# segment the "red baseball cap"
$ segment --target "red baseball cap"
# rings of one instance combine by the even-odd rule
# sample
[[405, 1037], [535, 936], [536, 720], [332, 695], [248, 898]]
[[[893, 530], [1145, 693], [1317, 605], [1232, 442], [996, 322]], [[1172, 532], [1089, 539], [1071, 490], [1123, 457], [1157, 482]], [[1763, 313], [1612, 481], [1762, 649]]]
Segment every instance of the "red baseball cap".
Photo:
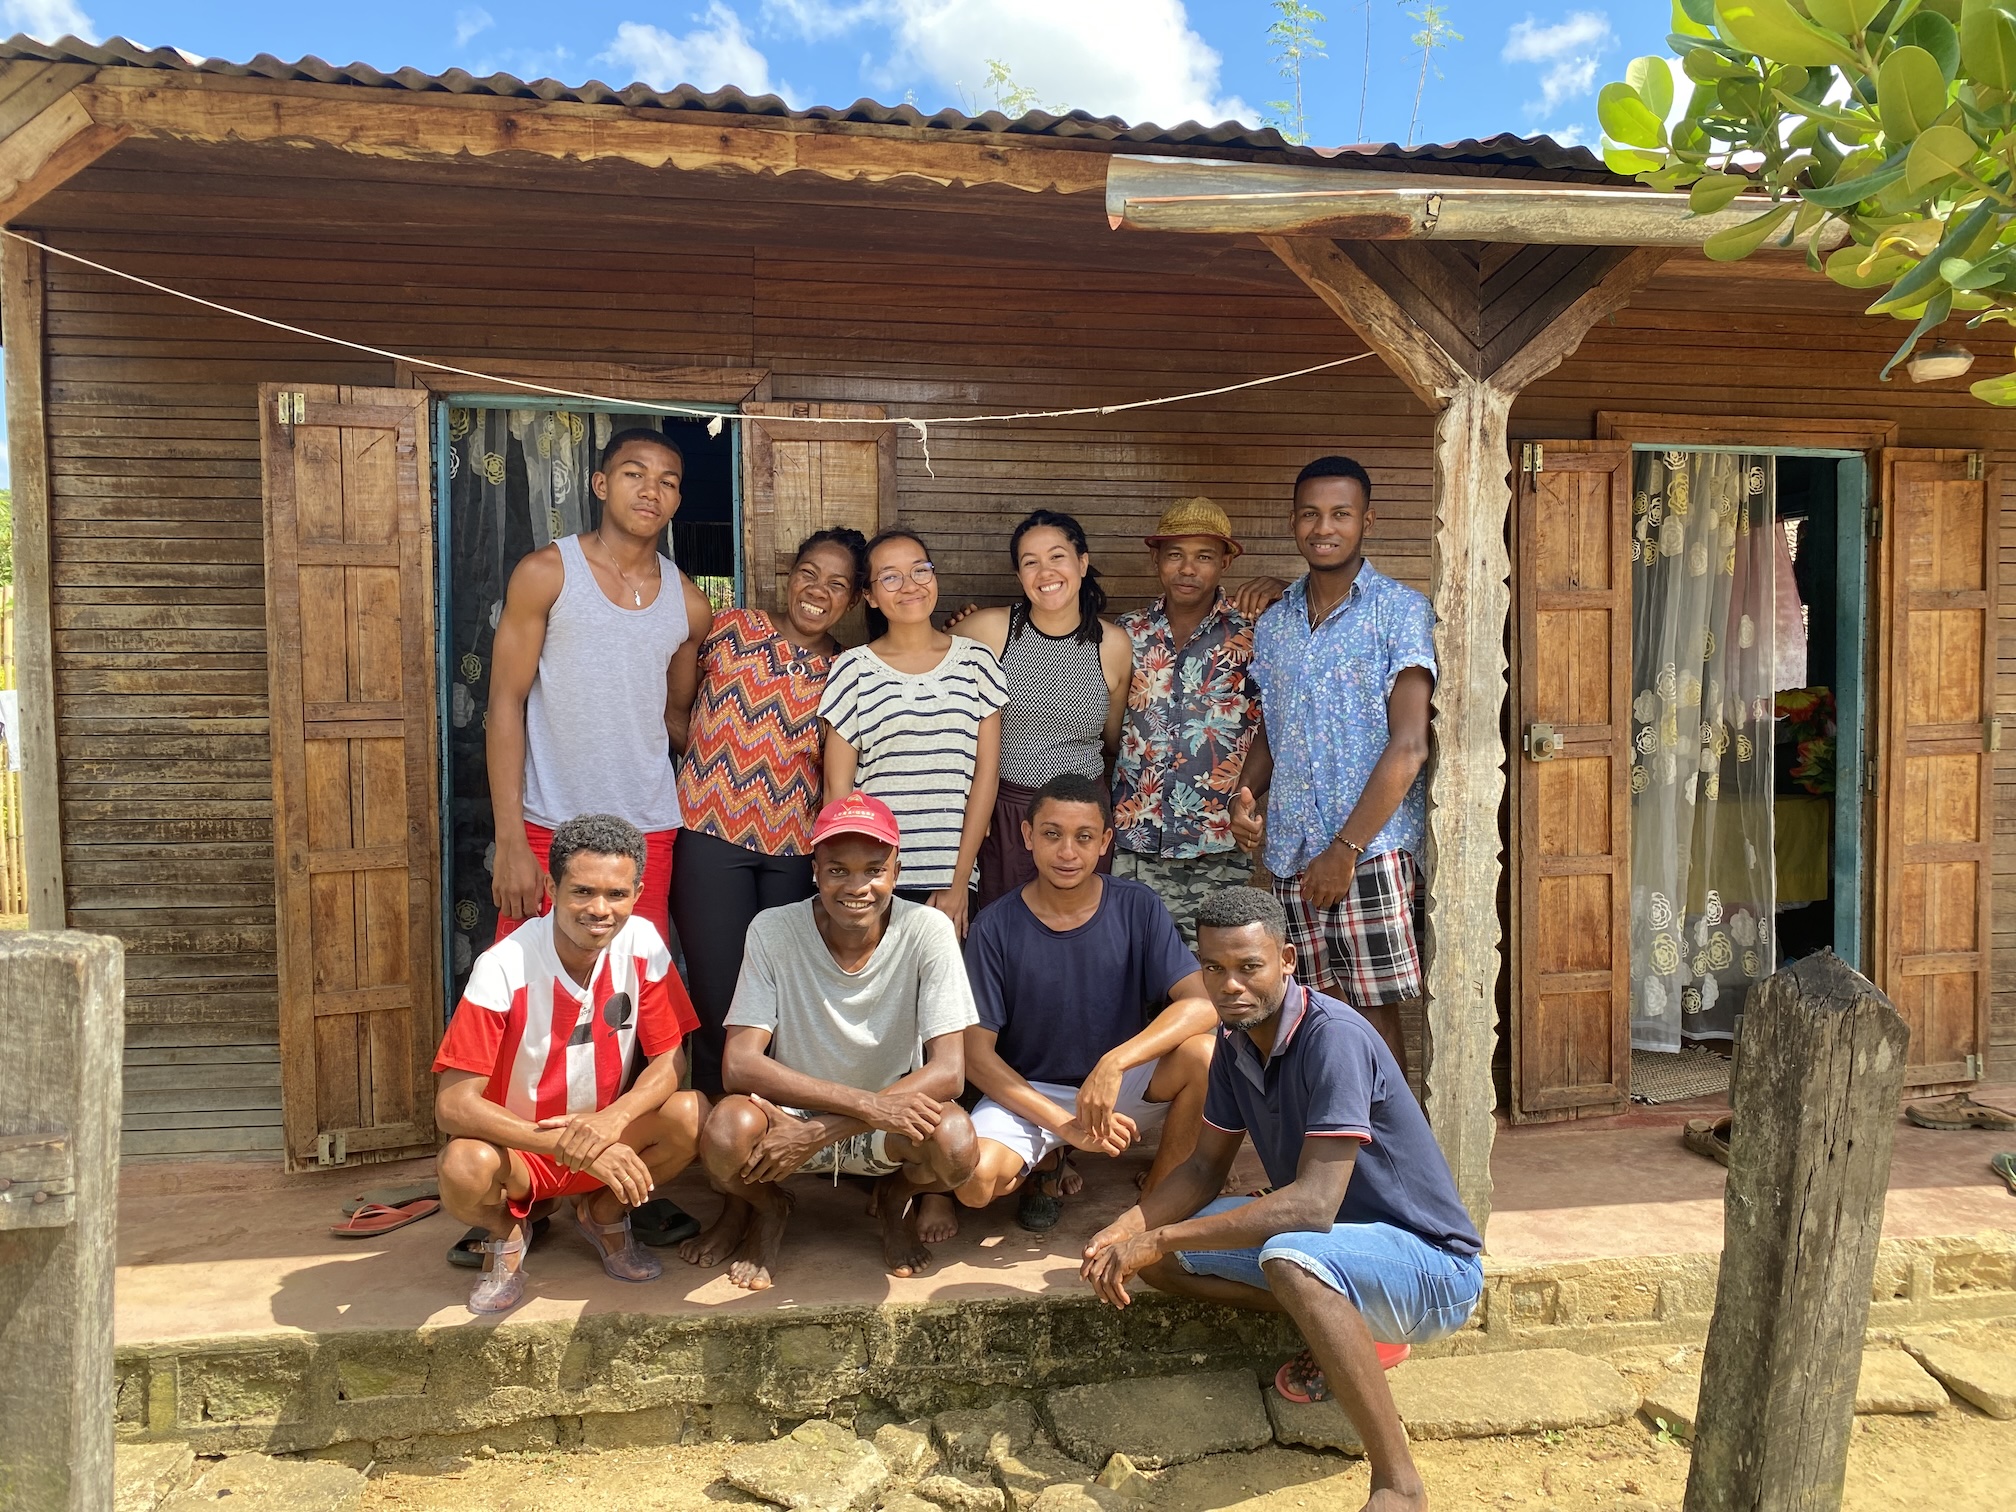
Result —
[[886, 804], [859, 789], [845, 798], [825, 806], [818, 815], [812, 834], [813, 845], [841, 835], [859, 835], [893, 846], [900, 846], [900, 829], [897, 819]]

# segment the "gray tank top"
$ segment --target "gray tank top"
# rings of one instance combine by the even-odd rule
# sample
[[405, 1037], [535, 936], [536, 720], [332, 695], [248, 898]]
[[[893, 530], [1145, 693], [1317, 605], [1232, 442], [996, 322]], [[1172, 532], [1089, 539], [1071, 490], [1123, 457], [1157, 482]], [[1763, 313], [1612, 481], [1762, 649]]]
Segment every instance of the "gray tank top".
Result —
[[577, 535], [558, 539], [564, 574], [562, 590], [549, 612], [544, 643], [526, 707], [525, 817], [548, 829], [585, 813], [613, 813], [647, 832], [678, 828], [682, 822], [665, 723], [668, 665], [690, 630], [676, 564], [660, 555], [661, 587], [652, 604], [640, 609], [623, 608], [608, 600], [585, 560]]
[[1098, 644], [1084, 644], [1071, 636], [1052, 638], [1021, 619], [1019, 611], [1011, 621], [1011, 634], [1000, 659], [1009, 698], [1002, 711], [1000, 752], [1002, 780], [1030, 788], [1038, 787], [1060, 773], [1071, 772], [1097, 779], [1104, 771], [1103, 736], [1109, 697]]

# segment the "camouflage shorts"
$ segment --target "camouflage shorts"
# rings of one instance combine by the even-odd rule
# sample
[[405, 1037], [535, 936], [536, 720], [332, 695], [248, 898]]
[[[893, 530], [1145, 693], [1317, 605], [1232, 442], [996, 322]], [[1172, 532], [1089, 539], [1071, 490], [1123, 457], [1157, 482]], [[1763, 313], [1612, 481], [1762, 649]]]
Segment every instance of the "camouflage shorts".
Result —
[[1225, 887], [1249, 885], [1254, 873], [1253, 861], [1240, 851], [1222, 852], [1191, 859], [1168, 859], [1124, 851], [1115, 853], [1113, 875], [1141, 881], [1156, 892], [1175, 919], [1186, 945], [1195, 949], [1195, 913], [1204, 898]]

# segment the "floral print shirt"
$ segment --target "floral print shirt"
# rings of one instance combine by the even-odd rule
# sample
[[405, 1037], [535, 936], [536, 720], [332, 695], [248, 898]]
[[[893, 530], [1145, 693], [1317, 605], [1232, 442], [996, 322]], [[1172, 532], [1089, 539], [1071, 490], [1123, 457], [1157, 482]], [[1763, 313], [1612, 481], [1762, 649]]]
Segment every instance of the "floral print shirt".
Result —
[[1132, 644], [1133, 669], [1114, 779], [1116, 845], [1119, 850], [1169, 859], [1188, 859], [1233, 851], [1228, 806], [1258, 722], [1258, 691], [1250, 675], [1254, 629], [1223, 592], [1183, 645], [1176, 645], [1163, 599], [1118, 618]]
[[[1391, 579], [1365, 561], [1347, 595], [1313, 631], [1308, 625], [1306, 575], [1260, 618], [1255, 630], [1252, 670], [1260, 691], [1274, 771], [1268, 802], [1265, 866], [1278, 878], [1297, 876], [1332, 843], [1347, 821], [1389, 740], [1387, 703], [1400, 671], [1417, 666], [1434, 675], [1433, 611], [1426, 596]], [[1425, 841], [1426, 768], [1366, 849], [1367, 857], [1398, 849], [1418, 855]]]

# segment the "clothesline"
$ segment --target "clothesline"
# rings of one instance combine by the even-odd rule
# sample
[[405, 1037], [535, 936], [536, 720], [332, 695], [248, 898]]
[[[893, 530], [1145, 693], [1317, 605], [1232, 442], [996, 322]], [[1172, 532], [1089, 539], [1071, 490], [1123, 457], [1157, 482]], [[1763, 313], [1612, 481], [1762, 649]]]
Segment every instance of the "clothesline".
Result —
[[706, 420], [709, 435], [718, 436], [724, 423], [740, 423], [753, 418], [769, 423], [903, 426], [916, 431], [930, 473], [929, 426], [971, 425], [1098, 415], [1175, 404], [1272, 384], [1349, 365], [1370, 356], [1370, 352], [1208, 389], [1139, 400], [1058, 409], [975, 415], [858, 417], [800, 416], [743, 416], [696, 405], [628, 399], [501, 376], [366, 344], [267, 317], [181, 290], [1, 227], [0, 235], [107, 275], [230, 316], [301, 337], [398, 362], [542, 395], [618, 406], [636, 413], [651, 413]]

